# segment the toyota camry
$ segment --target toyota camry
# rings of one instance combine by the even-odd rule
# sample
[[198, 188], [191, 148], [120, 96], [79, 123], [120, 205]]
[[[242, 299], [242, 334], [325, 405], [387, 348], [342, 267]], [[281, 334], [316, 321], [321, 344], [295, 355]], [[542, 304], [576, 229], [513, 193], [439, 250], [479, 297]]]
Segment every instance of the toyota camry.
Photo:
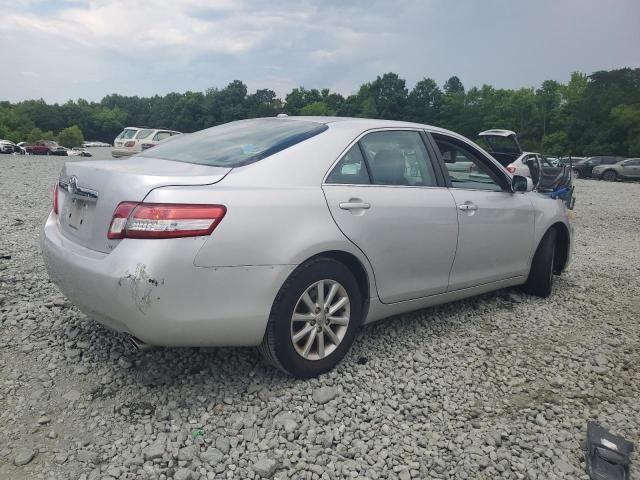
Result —
[[49, 275], [69, 300], [90, 318], [125, 334], [140, 346], [257, 346], [270, 363], [296, 377], [313, 377], [332, 368], [346, 355], [360, 326], [393, 315], [521, 284], [526, 292], [543, 297], [551, 294], [553, 277], [567, 267], [573, 242], [566, 204], [532, 190], [531, 179], [508, 173], [491, 155], [461, 135], [431, 126], [395, 121], [323, 117], [286, 117], [242, 120], [173, 138], [126, 160], [67, 162], [54, 188], [53, 205], [40, 241]]

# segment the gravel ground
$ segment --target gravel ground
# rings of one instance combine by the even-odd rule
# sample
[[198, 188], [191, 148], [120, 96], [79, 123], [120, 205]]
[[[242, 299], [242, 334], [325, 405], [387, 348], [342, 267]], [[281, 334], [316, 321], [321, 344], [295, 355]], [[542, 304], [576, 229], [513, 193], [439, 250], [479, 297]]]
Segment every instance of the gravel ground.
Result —
[[551, 298], [543, 300], [509, 290], [396, 317], [364, 328], [349, 355], [335, 371], [312, 381], [295, 381], [264, 365], [254, 349], [159, 349], [141, 353], [126, 353], [121, 336], [94, 323], [68, 303], [48, 280], [39, 252], [38, 233], [50, 208], [50, 191], [63, 162], [62, 158], [0, 156], [0, 256], [0, 479], [130, 479], [297, 478], [302, 479], [375, 478], [525, 479], [586, 478], [580, 451], [588, 419], [596, 419], [615, 432], [637, 443], [640, 437], [640, 325], [640, 224], [637, 211], [640, 183], [577, 182], [576, 241], [572, 266], [557, 282]]

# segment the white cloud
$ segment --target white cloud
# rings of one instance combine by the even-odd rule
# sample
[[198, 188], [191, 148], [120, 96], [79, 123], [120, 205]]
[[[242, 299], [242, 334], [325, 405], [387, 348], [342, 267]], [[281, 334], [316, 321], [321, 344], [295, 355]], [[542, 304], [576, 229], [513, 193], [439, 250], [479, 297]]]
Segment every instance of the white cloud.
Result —
[[[546, 78], [566, 80], [570, 72], [638, 65], [637, 47], [640, 43], [640, 33], [635, 24], [640, 15], [639, 0], [619, 0], [615, 9], [597, 0], [543, 0], [533, 3], [508, 0], [460, 1], [453, 5], [447, 0], [347, 0], [127, 0], [0, 0], [0, 47], [5, 63], [14, 66], [0, 74], [0, 99], [42, 98], [59, 101], [80, 96], [96, 100], [111, 92], [140, 95], [163, 94], [173, 90], [203, 90], [211, 86], [221, 87], [238, 78], [253, 88], [271, 88], [281, 95], [297, 85], [312, 88], [328, 87], [347, 94], [356, 91], [360, 84], [392, 70], [411, 83], [428, 76], [442, 84], [450, 75], [459, 75], [466, 87], [486, 83], [506, 87], [537, 85]], [[607, 35], [593, 34], [605, 30]]]

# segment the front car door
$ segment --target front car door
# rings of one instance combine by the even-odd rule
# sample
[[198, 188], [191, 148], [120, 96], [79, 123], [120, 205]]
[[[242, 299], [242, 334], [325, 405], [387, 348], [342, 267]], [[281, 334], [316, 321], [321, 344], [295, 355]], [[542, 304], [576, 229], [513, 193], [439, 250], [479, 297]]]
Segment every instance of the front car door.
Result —
[[534, 214], [532, 203], [526, 194], [511, 192], [511, 178], [506, 172], [472, 144], [459, 138], [439, 132], [433, 132], [432, 136], [442, 157], [459, 159], [463, 158], [473, 165], [469, 172], [461, 172], [450, 163], [443, 163], [451, 191], [458, 209], [459, 233], [457, 251], [449, 282], [449, 290], [452, 291], [528, 274], [533, 246]]
[[338, 227], [368, 258], [373, 268], [378, 295], [382, 302], [391, 303], [443, 293], [447, 290], [449, 274], [455, 254], [458, 234], [458, 222], [455, 204], [445, 184], [441, 171], [434, 162], [435, 152], [427, 146], [425, 133], [418, 130], [385, 129], [364, 134], [351, 145], [327, 175], [323, 188], [330, 211]]

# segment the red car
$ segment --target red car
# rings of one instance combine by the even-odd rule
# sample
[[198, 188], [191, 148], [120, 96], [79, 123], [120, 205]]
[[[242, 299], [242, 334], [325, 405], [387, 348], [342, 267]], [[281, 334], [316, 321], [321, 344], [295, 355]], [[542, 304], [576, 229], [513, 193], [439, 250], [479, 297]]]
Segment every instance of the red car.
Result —
[[66, 155], [66, 149], [60, 146], [57, 142], [49, 140], [41, 140], [32, 144], [25, 145], [26, 152], [33, 155]]

